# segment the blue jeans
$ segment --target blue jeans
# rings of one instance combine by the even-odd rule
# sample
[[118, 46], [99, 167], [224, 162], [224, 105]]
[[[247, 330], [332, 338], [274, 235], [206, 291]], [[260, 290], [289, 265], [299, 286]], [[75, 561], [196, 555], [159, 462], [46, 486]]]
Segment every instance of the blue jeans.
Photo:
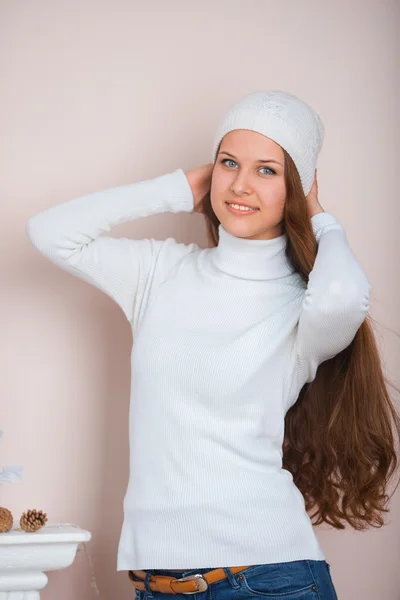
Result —
[[135, 590], [137, 600], [199, 600], [246, 600], [253, 598], [276, 600], [338, 600], [330, 573], [330, 565], [324, 560], [306, 560], [254, 565], [233, 575], [229, 567], [224, 567], [227, 578], [209, 585], [207, 590], [193, 594], [171, 594], [152, 591], [148, 584], [148, 580], [152, 574], [159, 574], [178, 578], [197, 573], [203, 574], [213, 568], [201, 568], [184, 571], [174, 571], [162, 569], [152, 569], [146, 570], [145, 590]]

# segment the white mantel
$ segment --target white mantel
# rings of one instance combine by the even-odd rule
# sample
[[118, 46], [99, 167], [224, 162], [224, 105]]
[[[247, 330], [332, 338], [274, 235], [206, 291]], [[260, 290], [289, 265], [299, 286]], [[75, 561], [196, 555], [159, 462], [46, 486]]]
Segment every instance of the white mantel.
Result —
[[90, 532], [71, 524], [61, 525], [46, 525], [37, 531], [30, 533], [15, 528], [5, 533], [0, 533], [0, 600], [40, 600], [40, 590], [46, 586], [48, 579], [44, 571], [60, 569], [70, 566], [74, 560], [79, 543], [88, 541], [92, 538]]

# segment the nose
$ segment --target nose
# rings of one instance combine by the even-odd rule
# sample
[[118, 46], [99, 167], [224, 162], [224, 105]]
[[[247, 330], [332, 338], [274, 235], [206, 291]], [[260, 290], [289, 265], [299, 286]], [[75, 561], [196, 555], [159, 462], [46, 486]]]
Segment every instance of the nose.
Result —
[[245, 173], [243, 172], [239, 173], [235, 176], [231, 185], [231, 188], [234, 194], [238, 195], [238, 196], [251, 194], [251, 188]]

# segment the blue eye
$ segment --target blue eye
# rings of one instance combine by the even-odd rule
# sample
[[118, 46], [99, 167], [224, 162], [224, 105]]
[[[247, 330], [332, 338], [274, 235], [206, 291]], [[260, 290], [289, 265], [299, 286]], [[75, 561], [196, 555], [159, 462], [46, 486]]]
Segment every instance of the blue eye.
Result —
[[[225, 163], [223, 164], [230, 162], [236, 164], [232, 159], [223, 159], [222, 158], [221, 163]], [[266, 169], [272, 173], [272, 174], [276, 174], [276, 173], [272, 168], [266, 167], [261, 167], [261, 169]]]
[[262, 169], [266, 169], [273, 173], [273, 174], [277, 174], [276, 173], [272, 168], [266, 167], [261, 167]]
[[234, 161], [230, 159], [222, 159], [221, 162], [224, 163], [230, 162], [234, 163]]

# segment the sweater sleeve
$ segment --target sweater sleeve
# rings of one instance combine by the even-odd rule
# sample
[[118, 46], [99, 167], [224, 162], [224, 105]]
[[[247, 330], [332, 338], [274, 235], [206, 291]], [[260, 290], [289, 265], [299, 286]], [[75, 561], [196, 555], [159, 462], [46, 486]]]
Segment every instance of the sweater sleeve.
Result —
[[318, 244], [317, 255], [309, 279], [302, 304], [300, 317], [297, 325], [296, 344], [298, 364], [303, 377], [303, 381], [310, 382], [315, 378], [318, 365], [333, 357], [344, 349], [351, 343], [369, 311], [371, 287], [365, 273], [358, 262], [348, 243], [344, 229], [332, 214], [322, 211], [311, 218], [313, 230]]
[[194, 200], [191, 188], [183, 170], [179, 169], [154, 178], [85, 195], [47, 209], [33, 216], [28, 220], [26, 229], [30, 241], [39, 252], [56, 265], [93, 285], [111, 297], [122, 309], [127, 319], [132, 323], [134, 315], [138, 310], [138, 295], [142, 294], [157, 262], [158, 269], [167, 270], [189, 252], [197, 248], [196, 244], [185, 245], [171, 238], [161, 241], [153, 239], [134, 240], [125, 238], [114, 238], [103, 234], [110, 231], [111, 227], [129, 220], [164, 212], [193, 211]]

